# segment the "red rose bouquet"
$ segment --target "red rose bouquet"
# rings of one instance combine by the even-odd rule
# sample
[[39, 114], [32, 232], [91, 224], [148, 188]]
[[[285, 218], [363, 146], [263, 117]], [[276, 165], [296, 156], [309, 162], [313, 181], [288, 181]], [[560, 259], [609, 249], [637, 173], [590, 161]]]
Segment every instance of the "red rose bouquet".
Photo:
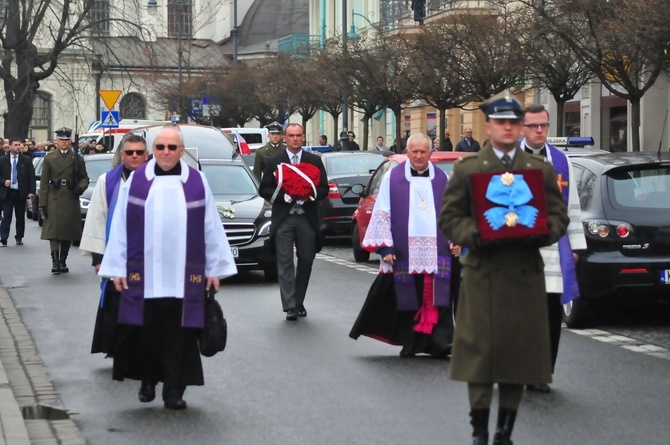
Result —
[[318, 167], [305, 161], [297, 164], [292, 164], [284, 163], [280, 164], [274, 173], [278, 188], [280, 188], [294, 200], [302, 200], [313, 199], [316, 195], [316, 187], [320, 182], [320, 171]]

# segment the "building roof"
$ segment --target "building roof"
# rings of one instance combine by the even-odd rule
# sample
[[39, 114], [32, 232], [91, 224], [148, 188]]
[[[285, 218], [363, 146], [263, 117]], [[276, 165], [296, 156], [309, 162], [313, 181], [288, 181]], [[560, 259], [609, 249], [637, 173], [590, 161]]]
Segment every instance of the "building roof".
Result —
[[[238, 29], [238, 55], [255, 54], [267, 52], [276, 53], [278, 39], [295, 34], [309, 34], [309, 0], [255, 0], [249, 9]], [[228, 41], [223, 48], [226, 53], [232, 54], [233, 50], [232, 41]]]
[[[144, 41], [137, 37], [104, 37], [93, 40], [92, 49], [95, 54], [101, 55], [101, 61], [107, 69], [121, 68], [126, 69], [132, 69], [136, 68], [149, 70], [162, 69], [175, 69], [178, 65], [178, 55], [179, 43], [177, 38], [159, 38], [155, 41]], [[182, 39], [183, 66], [197, 70], [220, 69], [222, 65], [230, 63], [226, 58], [220, 45], [211, 40], [199, 39]]]

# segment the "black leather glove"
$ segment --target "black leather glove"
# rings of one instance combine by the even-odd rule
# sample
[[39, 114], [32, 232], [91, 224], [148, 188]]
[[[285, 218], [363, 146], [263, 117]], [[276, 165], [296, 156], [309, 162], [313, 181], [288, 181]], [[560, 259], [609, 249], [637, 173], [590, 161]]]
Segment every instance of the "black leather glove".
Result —
[[43, 219], [46, 219], [48, 216], [47, 208], [46, 206], [42, 206], [39, 208]]
[[77, 186], [74, 190], [74, 192], [77, 196], [81, 196], [84, 192], [86, 190], [81, 187]]

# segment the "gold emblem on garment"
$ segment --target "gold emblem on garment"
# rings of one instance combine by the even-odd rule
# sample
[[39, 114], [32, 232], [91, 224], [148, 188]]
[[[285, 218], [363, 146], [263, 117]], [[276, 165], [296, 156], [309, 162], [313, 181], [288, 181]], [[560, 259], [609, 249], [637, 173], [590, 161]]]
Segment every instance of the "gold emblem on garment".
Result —
[[422, 201], [418, 204], [418, 208], [422, 211], [424, 211], [427, 207], [427, 205]]

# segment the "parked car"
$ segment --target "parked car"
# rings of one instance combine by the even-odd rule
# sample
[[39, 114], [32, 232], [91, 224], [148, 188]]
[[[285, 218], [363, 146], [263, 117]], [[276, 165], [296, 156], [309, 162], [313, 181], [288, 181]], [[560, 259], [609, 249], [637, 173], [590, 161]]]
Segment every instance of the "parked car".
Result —
[[263, 146], [268, 142], [268, 130], [265, 128], [240, 128], [231, 127], [227, 128], [220, 128], [223, 132], [229, 135], [234, 139], [234, 134], [237, 132], [247, 143], [252, 153]]
[[563, 307], [564, 320], [569, 327], [585, 326], [597, 312], [606, 311], [608, 302], [617, 298], [632, 301], [647, 299], [670, 299], [670, 153], [615, 153], [573, 157], [574, 178], [578, 189], [582, 211], [582, 221], [587, 242], [587, 250], [581, 253], [577, 266], [577, 276], [581, 296]]
[[[258, 194], [258, 183], [242, 156], [233, 156], [235, 149], [231, 139], [219, 129], [214, 127], [180, 124], [186, 150], [184, 157], [185, 163], [204, 172], [217, 201], [220, 216], [238, 269], [245, 270], [263, 270], [266, 280], [275, 280], [277, 276], [276, 261], [268, 246], [271, 210]], [[149, 148], [153, 145], [154, 138], [163, 125], [135, 129], [131, 131], [143, 135]]]
[[271, 220], [271, 205], [258, 195], [258, 183], [248, 166], [241, 160], [208, 159], [210, 160], [200, 160], [200, 168], [205, 175], [214, 195], [222, 222], [238, 269], [255, 270], [263, 270], [266, 280], [273, 281], [277, 279], [277, 270], [276, 261], [269, 251], [268, 244]]
[[[369, 223], [376, 199], [384, 174], [394, 168], [401, 163], [407, 160], [406, 155], [397, 154], [393, 154], [385, 158], [372, 175], [369, 182], [365, 188], [356, 188], [352, 190], [354, 193], [358, 192], [360, 197], [359, 202], [350, 222], [354, 259], [358, 262], [367, 262], [371, 253], [361, 247], [361, 242], [364, 238]], [[453, 171], [453, 165], [456, 160], [463, 156], [473, 155], [475, 153], [457, 152], [432, 152], [430, 160], [437, 167], [449, 174]]]
[[86, 169], [89, 180], [89, 186], [79, 198], [80, 204], [82, 227], [85, 222], [87, 212], [94, 189], [99, 177], [113, 168], [113, 161], [114, 155], [106, 153], [104, 154], [100, 154], [84, 155], [84, 159], [86, 164]]
[[336, 152], [320, 153], [328, 178], [329, 193], [326, 199], [320, 201], [323, 218], [321, 229], [325, 235], [349, 234], [351, 230], [351, 222], [352, 216], [359, 202], [360, 196], [352, 191], [352, 187], [358, 184], [362, 187], [367, 183], [371, 175], [384, 159], [383, 153], [376, 151], [358, 151], [356, 152]]

